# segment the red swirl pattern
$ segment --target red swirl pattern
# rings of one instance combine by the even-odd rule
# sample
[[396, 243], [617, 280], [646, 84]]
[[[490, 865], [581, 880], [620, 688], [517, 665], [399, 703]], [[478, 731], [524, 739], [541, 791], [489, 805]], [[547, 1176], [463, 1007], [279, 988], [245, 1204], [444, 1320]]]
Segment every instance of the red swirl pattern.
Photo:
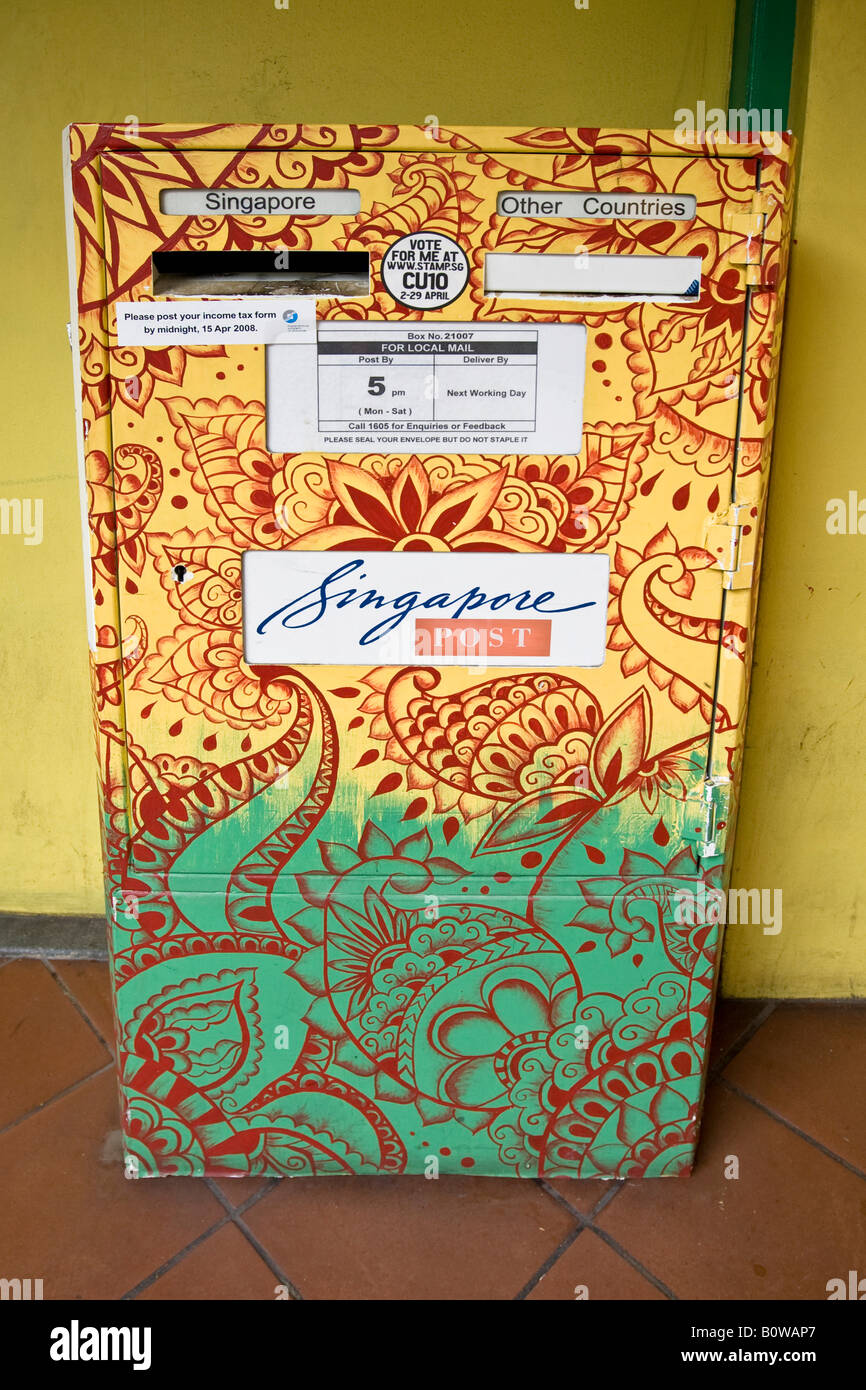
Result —
[[[714, 529], [725, 526], [730, 498], [750, 502], [756, 552], [763, 520], [791, 193], [788, 154], [712, 142], [684, 150], [670, 135], [590, 129], [484, 132], [368, 126], [74, 126], [70, 133], [83, 408], [96, 634], [92, 665], [129, 1172], [137, 1173], [363, 1174], [462, 1170], [533, 1177], [675, 1175], [693, 1158], [720, 933], [680, 901], [724, 873], [701, 858], [701, 801], [707, 771], [737, 786], [755, 592], [723, 589]], [[445, 317], [586, 324], [589, 346], [583, 447], [577, 456], [271, 454], [266, 447], [263, 352], [232, 347], [119, 348], [113, 327], [115, 301], [149, 297], [152, 251], [338, 247], [370, 254], [370, 297], [319, 300], [320, 318], [413, 318], [383, 290], [378, 265], [391, 242], [418, 229], [446, 234], [465, 248], [472, 270], [464, 296]], [[250, 668], [243, 659], [241, 557], [245, 549], [355, 549], [487, 553], [608, 553], [612, 572], [606, 663], [598, 671]], [[534, 304], [485, 296], [482, 265], [488, 251], [701, 256], [701, 298], [689, 304]], [[252, 215], [168, 217], [158, 207], [162, 187], [307, 187], [363, 190], [356, 217], [268, 220]], [[500, 190], [618, 190], [694, 192], [699, 209], [693, 222], [509, 218], [495, 212]], [[762, 218], [761, 261], [754, 264], [740, 221]]]

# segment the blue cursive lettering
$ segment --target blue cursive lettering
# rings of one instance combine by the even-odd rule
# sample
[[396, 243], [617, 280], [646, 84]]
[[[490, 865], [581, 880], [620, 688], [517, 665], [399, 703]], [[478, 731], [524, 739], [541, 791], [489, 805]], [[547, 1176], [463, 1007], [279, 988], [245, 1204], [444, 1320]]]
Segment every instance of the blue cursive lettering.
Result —
[[392, 613], [368, 629], [360, 638], [360, 645], [369, 645], [396, 629], [414, 609], [433, 609], [450, 610], [453, 619], [485, 607], [494, 612], [512, 605], [516, 611], [552, 614], [572, 612], [595, 606], [595, 600], [559, 607], [546, 606], [557, 597], [551, 590], [535, 595], [527, 589], [516, 594], [502, 593], [490, 597], [475, 585], [464, 593], [454, 596], [445, 591], [424, 598], [416, 588], [390, 598], [373, 588], [363, 591], [353, 587], [337, 590], [332, 586], [351, 576], [364, 581], [364, 560], [353, 559], [337, 567], [316, 586], [274, 610], [259, 623], [256, 630], [261, 636], [274, 621], [286, 629], [300, 629], [314, 625], [326, 616], [329, 605], [341, 609], [354, 605], [360, 608], [391, 609]]

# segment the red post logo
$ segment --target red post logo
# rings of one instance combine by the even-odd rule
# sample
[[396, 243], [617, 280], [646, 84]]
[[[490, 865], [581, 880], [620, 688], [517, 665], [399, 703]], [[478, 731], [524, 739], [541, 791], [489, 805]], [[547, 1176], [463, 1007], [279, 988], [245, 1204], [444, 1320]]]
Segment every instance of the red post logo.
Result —
[[463, 657], [475, 659], [492, 656], [524, 656], [541, 657], [550, 655], [551, 621], [538, 619], [480, 620], [465, 620], [445, 621], [438, 619], [418, 617], [415, 628], [415, 655], [425, 657]]

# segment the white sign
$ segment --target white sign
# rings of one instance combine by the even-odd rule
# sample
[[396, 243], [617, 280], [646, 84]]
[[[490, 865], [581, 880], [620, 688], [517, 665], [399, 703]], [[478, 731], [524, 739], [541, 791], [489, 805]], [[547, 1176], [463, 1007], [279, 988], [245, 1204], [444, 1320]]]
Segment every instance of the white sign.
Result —
[[271, 347], [267, 354], [267, 446], [273, 452], [359, 452], [378, 448], [397, 453], [470, 452], [578, 453], [581, 449], [586, 333], [584, 325], [477, 323], [417, 323], [327, 321], [319, 322], [317, 347]]
[[453, 301], [464, 291], [469, 275], [469, 262], [465, 251], [452, 239], [442, 234], [430, 232], [417, 232], [403, 237], [389, 246], [382, 260], [381, 273], [385, 289], [399, 304], [418, 309], [440, 309]]
[[142, 346], [220, 343], [316, 343], [315, 299], [264, 296], [258, 297], [122, 302], [116, 303], [118, 346]]
[[610, 559], [605, 555], [515, 554], [472, 552], [250, 551], [243, 554], [242, 577], [244, 655], [248, 665], [335, 664], [540, 667], [598, 667], [604, 660]]
[[691, 221], [696, 217], [696, 195], [662, 193], [658, 194], [636, 193], [626, 191], [606, 192], [573, 192], [535, 190], [531, 192], [499, 192], [497, 199], [497, 214], [538, 219], [572, 218], [581, 220], [610, 219], [656, 221]]
[[290, 216], [354, 215], [361, 209], [360, 191], [353, 189], [339, 190], [258, 188], [254, 189], [225, 188], [217, 189], [193, 189], [171, 188], [160, 192], [160, 211], [169, 215], [186, 216], [271, 216], [284, 218]]
[[601, 298], [635, 300], [645, 299], [667, 301], [699, 299], [702, 264], [701, 256], [681, 256], [612, 254], [488, 253], [485, 259], [485, 290], [487, 294], [518, 298]]

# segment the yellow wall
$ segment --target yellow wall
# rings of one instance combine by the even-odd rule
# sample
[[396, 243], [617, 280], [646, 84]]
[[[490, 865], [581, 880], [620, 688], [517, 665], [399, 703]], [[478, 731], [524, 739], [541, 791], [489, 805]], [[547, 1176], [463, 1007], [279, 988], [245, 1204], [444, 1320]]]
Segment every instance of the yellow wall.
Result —
[[[0, 341], [0, 391], [5, 440], [0, 495], [43, 497], [46, 533], [41, 547], [0, 536], [4, 613], [0, 642], [4, 719], [0, 766], [4, 821], [0, 845], [0, 909], [99, 913], [101, 893], [76, 491], [59, 156], [59, 130], [71, 120], [353, 120], [421, 122], [432, 113], [444, 124], [569, 124], [670, 127], [679, 106], [725, 106], [734, 0], [591, 1], [586, 11], [567, 0], [493, 0], [420, 6], [390, 1], [294, 0], [285, 12], [265, 0], [161, 0], [23, 7], [0, 4], [4, 45], [2, 86], [13, 97], [4, 118], [7, 150], [24, 156], [15, 179], [3, 182], [7, 205], [0, 227], [3, 300], [12, 328]], [[857, 174], [863, 34], [859, 0], [817, 0], [801, 197], [753, 706], [734, 882], [784, 888], [784, 928], [779, 938], [732, 927], [724, 966], [727, 993], [845, 994], [866, 984], [856, 951], [859, 824], [864, 802], [857, 765], [863, 637], [857, 627], [857, 571], [863, 540], [825, 535], [824, 501], [857, 485], [857, 393], [849, 363], [863, 291], [857, 229], [848, 200], [866, 201], [866, 180]], [[823, 249], [832, 233], [838, 239], [832, 264]]]
[[866, 13], [861, 0], [815, 0], [790, 282], [742, 801], [733, 874], [735, 884], [783, 890], [783, 927], [776, 937], [752, 927], [728, 927], [722, 989], [732, 995], [837, 996], [866, 995], [866, 887], [863, 882], [866, 805], [866, 536], [827, 534], [826, 503], [855, 489], [866, 499], [862, 417], [866, 288], [863, 246], [866, 223], [866, 111], [863, 100], [863, 74], [866, 69]]

